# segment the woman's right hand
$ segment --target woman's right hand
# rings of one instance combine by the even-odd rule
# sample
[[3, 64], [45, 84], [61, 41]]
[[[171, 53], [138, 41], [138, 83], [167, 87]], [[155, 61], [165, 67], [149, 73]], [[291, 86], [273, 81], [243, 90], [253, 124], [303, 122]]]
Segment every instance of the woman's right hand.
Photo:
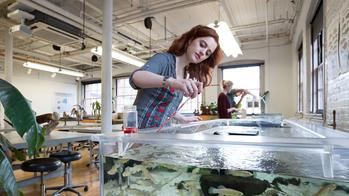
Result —
[[232, 112], [236, 112], [240, 110], [234, 107], [230, 107], [232, 108], [228, 108], [228, 113]]
[[170, 86], [177, 90], [179, 90], [183, 92], [185, 97], [189, 97], [194, 98], [203, 91], [203, 83], [198, 81], [195, 81], [191, 79], [177, 79], [171, 78], [170, 82]]

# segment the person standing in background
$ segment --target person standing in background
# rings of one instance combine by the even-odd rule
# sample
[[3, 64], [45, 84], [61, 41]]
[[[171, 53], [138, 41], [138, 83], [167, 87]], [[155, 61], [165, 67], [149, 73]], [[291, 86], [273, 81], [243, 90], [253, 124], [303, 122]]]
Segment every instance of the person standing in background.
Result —
[[[231, 107], [238, 108], [240, 108], [240, 105], [243, 99], [247, 94], [251, 94], [248, 90], [244, 89], [234, 89], [232, 88], [227, 94]], [[240, 97], [240, 100], [236, 103], [235, 101], [235, 97]], [[233, 86], [233, 83], [232, 84]]]
[[233, 84], [231, 81], [227, 80], [222, 80], [222, 83], [223, 91], [219, 94], [218, 99], [218, 117], [221, 118], [225, 118], [230, 119], [231, 117], [231, 113], [238, 110], [237, 109], [237, 108], [231, 106], [231, 103], [228, 96], [227, 97], [227, 93], [231, 91]]

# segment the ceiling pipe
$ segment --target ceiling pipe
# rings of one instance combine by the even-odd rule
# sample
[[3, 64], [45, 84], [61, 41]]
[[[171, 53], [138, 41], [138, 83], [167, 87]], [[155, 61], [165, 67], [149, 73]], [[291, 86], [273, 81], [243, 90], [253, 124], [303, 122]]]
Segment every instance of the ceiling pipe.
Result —
[[[39, 61], [44, 64], [52, 63], [51, 62], [52, 59], [51, 56], [28, 51], [20, 49], [14, 48], [13, 51], [15, 55], [21, 57], [21, 55], [25, 55], [28, 57], [24, 57], [22, 58], [26, 58], [31, 61]], [[93, 65], [91, 65], [91, 62], [80, 58], [78, 59], [71, 58], [66, 56], [64, 59], [75, 62], [76, 63], [84, 64], [93, 66], [98, 67], [102, 66], [98, 63], [94, 63]], [[1, 50], [0, 51], [1, 53], [4, 52], [4, 46], [0, 46]], [[64, 65], [69, 67], [72, 65]], [[88, 52], [90, 51], [89, 49]], [[63, 59], [63, 56], [62, 57]]]
[[[144, 11], [144, 9], [140, 9], [137, 7], [135, 6], [131, 6], [133, 7], [124, 8], [126, 9], [121, 9], [113, 11], [113, 15], [118, 15], [116, 16], [124, 17], [128, 15], [131, 15], [139, 13], [139, 10]], [[149, 9], [154, 9], [163, 6], [171, 6], [180, 2], [186, 1], [184, 0], [174, 0], [170, 1], [166, 0], [161, 0], [163, 1], [152, 1], [152, 2], [148, 8]]]
[[84, 2], [84, 0], [79, 0], [80, 3], [85, 3], [85, 5], [89, 7], [95, 11], [99, 14], [103, 14], [103, 12], [97, 7], [87, 1]]
[[[259, 37], [263, 37], [263, 40], [265, 40], [265, 34], [263, 34], [256, 32], [258, 33], [245, 34], [235, 35], [235, 37], [245, 39], [250, 39], [247, 37], [251, 37], [252, 39], [250, 40], [259, 39]], [[270, 34], [269, 32], [269, 40], [276, 37], [282, 37], [289, 36], [289, 32], [285, 31], [283, 32]]]
[[[244, 25], [234, 26], [230, 28], [231, 30], [236, 32], [238, 31], [242, 31], [247, 30], [253, 28], [261, 27], [265, 26], [266, 22], [258, 22], [260, 23], [255, 23]], [[268, 21], [268, 25], [270, 26], [271, 25], [277, 25], [285, 23], [289, 21], [289, 19], [276, 19], [278, 20], [274, 20]]]
[[301, 9], [303, 5], [304, 1], [302, 1], [296, 0], [295, 7], [296, 7], [295, 12], [295, 16], [293, 17], [293, 21], [294, 22], [290, 23], [290, 28], [289, 26], [290, 32], [290, 39], [291, 41], [295, 32], [296, 28], [295, 28], [298, 22], [300, 13], [301, 11]]
[[[32, 0], [34, 1], [24, 0], [18, 0], [18, 2], [26, 5], [34, 9], [36, 9], [44, 13], [54, 17], [67, 23], [77, 27], [81, 27], [82, 22], [81, 18], [67, 12], [61, 8], [49, 2], [41, 0], [40, 1]], [[96, 33], [101, 39], [102, 33], [102, 28], [98, 26], [88, 23], [86, 23], [86, 30], [89, 31]], [[114, 32], [113, 35], [113, 39], [118, 40], [120, 39], [120, 36], [117, 36]]]
[[266, 37], [266, 42], [268, 45], [269, 41], [269, 37], [268, 35], [269, 33], [269, 26], [268, 22], [269, 24], [268, 15], [268, 1], [270, 0], [266, 0], [266, 5], [265, 20], [265, 25], [266, 25], [265, 27], [266, 33], [265, 32]]
[[41, 59], [46, 61], [50, 61], [50, 59], [51, 61], [50, 56], [42, 54], [41, 54], [34, 52], [28, 51], [21, 49], [15, 48], [13, 49], [14, 53], [24, 54], [24, 55], [36, 57], [36, 58]]
[[166, 5], [167, 6], [162, 6], [155, 9], [151, 9], [147, 11], [139, 10], [137, 10], [137, 12], [133, 14], [131, 14], [131, 13], [124, 17], [116, 17], [116, 19], [118, 22], [119, 26], [127, 22], [132, 22], [136, 20], [142, 19], [147, 16], [153, 15], [164, 12], [168, 11], [172, 11], [177, 9], [186, 8], [193, 6], [201, 5], [204, 4], [216, 1], [217, 0], [198, 0], [188, 1], [184, 0], [186, 1], [182, 1], [179, 3], [174, 3], [170, 6]]
[[77, 56], [83, 54], [89, 54], [91, 50], [92, 49], [96, 47], [88, 47], [83, 50], [79, 49], [71, 51], [66, 51], [64, 52], [63, 50], [62, 54], [57, 54], [50, 56], [51, 59], [55, 59], [64, 58]]
[[[140, 31], [132, 26], [128, 23], [124, 24], [121, 26], [124, 26], [132, 31], [136, 31], [144, 36], [148, 37], [148, 35], [147, 35], [141, 31]], [[164, 4], [168, 4], [168, 5], [172, 6], [177, 3], [180, 2], [184, 2], [182, 1], [176, 1], [178, 2], [170, 1], [162, 1], [162, 4], [158, 3], [156, 3], [157, 8], [158, 7]], [[98, 18], [100, 17], [94, 17], [88, 14], [86, 14], [87, 17], [92, 20], [98, 23], [98, 24], [102, 24], [102, 20], [101, 22]], [[149, 41], [147, 40], [142, 40], [140, 44], [140, 45], [144, 45], [142, 46], [145, 47], [145, 42]], [[100, 14], [101, 12], [102, 11], [98, 8], [94, 6], [94, 8], [96, 11], [97, 9]], [[115, 28], [114, 28], [117, 33], [119, 31]], [[139, 9], [136, 9], [136, 11], [139, 11]], [[119, 24], [119, 20], [118, 21], [117, 19], [118, 23]], [[117, 25], [120, 27], [121, 25]], [[152, 40], [153, 42], [156, 40]], [[143, 49], [147, 49], [147, 48], [143, 48]], [[155, 21], [156, 22], [158, 23], [159, 22]], [[171, 33], [173, 34], [174, 33], [170, 32]], [[133, 7], [132, 9], [134, 9]], [[128, 11], [127, 13], [129, 13]]]

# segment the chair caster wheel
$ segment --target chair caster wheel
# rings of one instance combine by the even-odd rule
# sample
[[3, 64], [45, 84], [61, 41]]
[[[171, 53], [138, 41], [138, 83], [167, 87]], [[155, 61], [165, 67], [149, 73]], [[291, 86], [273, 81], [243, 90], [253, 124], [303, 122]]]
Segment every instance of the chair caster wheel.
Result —
[[88, 190], [88, 186], [84, 187], [84, 192], [87, 192]]

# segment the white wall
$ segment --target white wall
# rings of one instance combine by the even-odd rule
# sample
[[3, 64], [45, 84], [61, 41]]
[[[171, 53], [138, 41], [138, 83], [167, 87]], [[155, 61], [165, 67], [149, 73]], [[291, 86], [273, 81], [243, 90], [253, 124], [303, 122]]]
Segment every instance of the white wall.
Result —
[[[260, 48], [251, 49], [243, 49], [243, 55], [236, 58], [225, 58], [222, 63], [223, 64], [230, 62], [255, 60], [264, 61], [265, 63], [265, 68], [264, 81], [261, 81], [261, 86], [265, 90], [269, 90], [269, 96], [267, 100], [266, 109], [266, 113], [282, 113], [286, 117], [293, 116], [296, 110], [296, 97], [295, 93], [293, 89], [295, 84], [293, 69], [292, 65], [291, 46], [290, 44], [282, 44], [274, 46], [270, 45], [270, 62], [267, 54], [267, 50], [265, 46]], [[217, 96], [220, 92], [220, 88], [216, 87], [208, 87], [204, 92], [206, 104], [212, 102], [217, 102]], [[212, 84], [217, 84], [221, 79], [220, 74], [217, 74], [220, 69], [214, 71], [215, 72]]]
[[[77, 82], [75, 81], [75, 77], [68, 76], [57, 74], [55, 78], [51, 78], [51, 74], [48, 72], [37, 71], [33, 69], [30, 75], [27, 74], [27, 69], [22, 67], [22, 63], [14, 62], [13, 72], [13, 85], [28, 99], [32, 101], [32, 109], [39, 114], [53, 112], [55, 108], [55, 93], [67, 93], [72, 95], [72, 103], [75, 104], [77, 103]], [[3, 71], [0, 75], [3, 80], [4, 76]]]

